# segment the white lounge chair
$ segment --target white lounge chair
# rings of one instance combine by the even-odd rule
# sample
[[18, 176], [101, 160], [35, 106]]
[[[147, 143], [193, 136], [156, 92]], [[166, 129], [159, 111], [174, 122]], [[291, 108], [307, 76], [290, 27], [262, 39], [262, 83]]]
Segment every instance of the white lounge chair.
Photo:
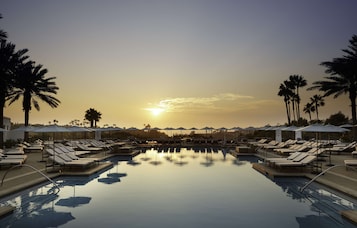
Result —
[[310, 155], [304, 152], [298, 152], [299, 154], [295, 156], [291, 159], [283, 159], [272, 161], [271, 160], [270, 165], [276, 166], [281, 163], [299, 162], [300, 162], [308, 156]]
[[348, 170], [349, 166], [357, 166], [357, 160], [355, 159], [351, 159], [353, 160], [344, 160], [344, 163], [346, 167], [346, 170]]
[[89, 166], [95, 163], [91, 161], [77, 160], [67, 161], [60, 157], [61, 156], [49, 156], [49, 159], [53, 161], [55, 163], [64, 167], [70, 167], [68, 168], [75, 167], [79, 167], [84, 168]]
[[275, 163], [275, 165], [281, 168], [282, 167], [304, 167], [310, 164], [314, 161], [315, 161], [317, 157], [312, 155], [309, 155], [300, 161], [293, 161], [281, 162]]

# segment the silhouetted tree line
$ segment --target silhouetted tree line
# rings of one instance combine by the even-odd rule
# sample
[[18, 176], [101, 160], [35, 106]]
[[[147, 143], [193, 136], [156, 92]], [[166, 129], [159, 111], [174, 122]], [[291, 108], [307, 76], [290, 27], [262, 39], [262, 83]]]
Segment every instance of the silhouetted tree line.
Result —
[[[323, 80], [313, 82], [311, 87], [307, 88], [307, 90], [317, 90], [323, 93], [313, 95], [303, 108], [303, 112], [309, 115], [310, 122], [321, 122], [319, 119], [319, 108], [325, 105], [324, 97], [333, 96], [335, 99], [344, 94], [348, 95], [351, 103], [352, 123], [354, 126], [356, 123], [356, 107], [357, 85], [357, 35], [353, 35], [349, 42], [350, 43], [347, 49], [342, 49], [343, 54], [342, 57], [335, 58], [330, 61], [321, 62], [320, 65], [326, 67], [325, 72], [330, 75], [323, 78], [325, 79]], [[299, 93], [299, 89], [307, 85], [307, 81], [300, 75], [291, 75], [289, 79], [280, 84], [278, 94], [278, 96], [283, 97], [286, 109], [286, 113], [288, 122], [288, 125], [294, 125], [301, 126], [305, 121], [300, 115], [300, 103], [301, 101]], [[341, 113], [337, 113], [335, 116], [331, 116], [330, 119], [338, 119], [348, 122], [348, 118]], [[316, 113], [316, 119], [313, 121], [311, 114]], [[332, 121], [330, 120], [326, 120], [325, 122]]]

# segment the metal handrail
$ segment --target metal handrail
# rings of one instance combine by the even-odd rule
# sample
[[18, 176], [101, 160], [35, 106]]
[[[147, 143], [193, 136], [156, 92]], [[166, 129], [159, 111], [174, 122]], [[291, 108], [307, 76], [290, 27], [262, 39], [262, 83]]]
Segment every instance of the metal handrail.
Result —
[[[319, 177], [327, 172], [332, 169], [337, 167], [346, 166], [344, 165], [335, 165], [333, 166], [328, 168], [320, 173], [304, 185], [300, 190], [300, 192], [303, 192], [305, 189], [307, 187]], [[356, 168], [350, 167], [348, 167], [354, 169]]]
[[13, 166], [10, 168], [5, 172], [1, 182], [0, 187], [4, 186], [3, 185], [4, 180], [6, 176], [9, 172], [11, 170], [17, 167], [28, 167], [34, 170], [40, 174], [53, 184], [58, 190], [56, 193], [53, 194], [58, 194], [59, 191], [60, 193], [60, 188], [57, 184], [56, 182], [55, 182], [49, 177], [43, 173], [43, 172], [36, 168], [30, 165], [26, 164], [19, 164], [21, 165], [17, 165]]

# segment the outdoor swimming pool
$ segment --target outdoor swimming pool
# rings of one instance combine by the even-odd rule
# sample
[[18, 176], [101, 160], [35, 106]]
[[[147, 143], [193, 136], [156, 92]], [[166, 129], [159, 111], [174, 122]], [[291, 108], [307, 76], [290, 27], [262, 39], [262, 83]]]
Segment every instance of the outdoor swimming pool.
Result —
[[12, 205], [18, 208], [15, 213], [0, 220], [1, 227], [69, 227], [246, 227], [287, 227], [291, 228], [298, 227], [357, 227], [342, 218], [337, 212], [341, 210], [355, 209], [357, 202], [347, 197], [342, 197], [315, 183], [309, 186], [305, 191], [309, 196], [300, 193], [299, 189], [308, 181], [300, 178], [279, 178], [272, 180], [253, 169], [251, 163], [259, 160], [254, 157], [241, 157], [237, 159], [221, 150], [215, 151], [202, 150], [197, 152], [182, 148], [179, 152], [149, 150], [137, 156], [131, 161], [121, 160], [117, 157], [110, 159], [115, 165], [111, 168], [88, 178], [72, 177], [60, 178], [56, 180], [62, 190], [56, 195], [46, 193], [54, 188], [52, 184], [47, 184], [39, 186], [1, 200], [1, 204]]

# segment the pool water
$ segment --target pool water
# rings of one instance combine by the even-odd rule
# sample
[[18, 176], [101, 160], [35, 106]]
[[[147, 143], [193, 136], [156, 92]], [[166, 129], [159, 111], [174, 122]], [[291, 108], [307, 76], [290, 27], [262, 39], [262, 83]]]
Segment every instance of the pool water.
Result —
[[252, 162], [259, 162], [258, 158], [245, 156], [236, 158], [222, 150], [203, 149], [197, 150], [182, 148], [178, 150], [160, 150], [150, 149], [128, 161], [117, 156], [109, 160], [114, 163], [113, 167], [90, 177], [64, 177], [56, 180], [62, 190], [56, 195], [47, 193], [53, 190], [53, 184], [44, 184], [1, 200], [1, 204], [10, 205], [17, 207], [15, 213], [0, 220], [0, 227], [142, 227], [273, 227], [277, 228], [284, 227], [292, 228], [297, 227], [356, 227], [340, 216], [338, 211], [354, 209], [357, 205], [355, 201], [345, 196], [341, 196], [315, 183], [311, 184], [302, 194], [299, 190], [308, 180], [301, 178], [277, 178], [272, 180], [263, 175], [252, 168]]

